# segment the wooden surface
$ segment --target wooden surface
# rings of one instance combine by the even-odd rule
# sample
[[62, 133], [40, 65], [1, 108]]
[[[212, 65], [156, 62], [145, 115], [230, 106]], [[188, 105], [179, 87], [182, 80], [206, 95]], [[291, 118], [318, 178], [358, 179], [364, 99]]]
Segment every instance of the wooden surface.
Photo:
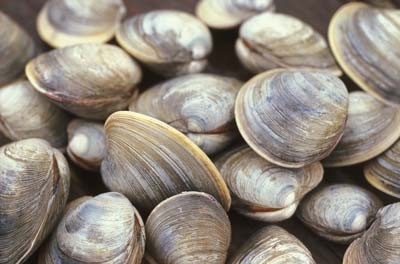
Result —
[[[277, 11], [295, 16], [312, 25], [316, 30], [325, 35], [327, 31], [327, 26], [331, 17], [337, 8], [346, 1], [334, 0], [276, 0]], [[239, 63], [234, 52], [234, 42], [237, 36], [237, 29], [228, 31], [213, 31], [214, 49], [210, 59], [210, 63], [206, 71], [235, 77], [245, 81], [251, 76]], [[316, 236], [297, 219], [295, 218], [279, 224], [295, 235], [309, 248], [318, 264], [340, 264], [346, 247], [328, 242]], [[43, 0], [0, 0], [0, 10], [8, 14], [23, 26], [45, 50], [50, 48], [39, 40], [35, 27], [35, 18], [44, 2]], [[128, 10], [128, 16], [146, 11], [163, 8], [178, 9], [193, 12], [196, 0], [125, 0]], [[369, 189], [384, 199], [385, 203], [390, 203], [396, 200], [386, 196], [371, 188], [362, 177], [361, 166], [350, 168], [326, 171], [324, 182], [354, 182]], [[257, 229], [268, 224], [246, 219], [231, 212], [230, 214], [233, 227], [233, 240], [231, 251], [233, 251], [238, 247]], [[77, 173], [87, 185], [87, 189], [93, 194], [106, 191], [98, 175], [92, 175], [81, 171]], [[145, 71], [145, 78], [141, 85], [141, 90], [161, 80], [160, 76]], [[353, 90], [358, 88], [346, 77], [342, 77], [349, 89]], [[30, 263], [35, 263], [33, 257]]]

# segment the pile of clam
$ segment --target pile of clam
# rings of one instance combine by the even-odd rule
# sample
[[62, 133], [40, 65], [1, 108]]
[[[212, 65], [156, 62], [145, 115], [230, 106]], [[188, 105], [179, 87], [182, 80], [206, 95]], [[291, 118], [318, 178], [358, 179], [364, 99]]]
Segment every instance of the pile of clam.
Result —
[[[0, 15], [0, 264], [23, 263], [28, 260], [39, 264], [100, 263], [198, 264], [317, 263], [313, 254], [299, 238], [281, 226], [280, 222], [292, 218], [304, 223], [297, 228], [310, 230], [318, 239], [348, 245], [343, 264], [400, 264], [400, 201], [400, 151], [400, 12], [388, 1], [353, 2], [344, 5], [334, 14], [329, 26], [328, 41], [310, 25], [296, 17], [280, 13], [272, 0], [199, 0], [194, 15], [176, 10], [159, 10], [128, 16], [123, 0], [47, 0], [37, 17], [37, 32], [41, 39], [55, 49], [43, 48], [23, 28], [4, 13]], [[247, 80], [207, 73], [208, 59], [213, 49], [213, 37], [217, 30], [236, 30], [236, 57], [252, 77]], [[239, 215], [264, 225], [249, 238], [232, 248], [231, 218]], [[365, 179], [349, 176], [349, 181], [330, 180], [329, 172], [341, 173], [338, 167], [362, 168]], [[90, 186], [81, 186], [83, 175], [89, 171], [96, 176], [85, 179], [88, 183], [100, 178], [109, 192], [89, 192]], [[149, 71], [165, 79], [145, 89], [138, 84]], [[360, 88], [350, 92], [342, 80], [346, 74]]]

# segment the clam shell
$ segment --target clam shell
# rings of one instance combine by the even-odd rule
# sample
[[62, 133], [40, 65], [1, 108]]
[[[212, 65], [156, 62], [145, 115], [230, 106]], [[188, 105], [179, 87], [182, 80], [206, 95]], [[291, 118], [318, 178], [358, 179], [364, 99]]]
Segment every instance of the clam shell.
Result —
[[135, 93], [135, 86], [141, 79], [141, 71], [138, 65], [122, 50], [116, 46], [105, 44], [80, 44], [51, 51], [39, 56], [31, 61], [26, 68], [26, 73], [29, 80], [37, 91], [47, 96], [50, 100], [66, 110], [84, 118], [102, 120], [106, 119], [110, 113], [126, 108], [132, 95]]
[[140, 215], [127, 198], [118, 193], [104, 193], [94, 197], [85, 197], [71, 202], [68, 209], [48, 244], [42, 248], [39, 258], [39, 262], [45, 264], [72, 263], [110, 263], [121, 264], [128, 263], [137, 264], [141, 263], [145, 247], [145, 234], [144, 225]]
[[397, 105], [400, 104], [400, 76], [397, 71], [400, 67], [400, 54], [396, 51], [400, 43], [400, 11], [393, 9], [381, 9], [372, 7], [362, 3], [349, 3], [340, 8], [334, 16], [329, 27], [329, 40], [334, 54], [339, 64], [347, 75], [364, 90], [383, 102]]
[[32, 86], [28, 81], [21, 80], [0, 88], [0, 131], [11, 140], [18, 140], [32, 138], [41, 138], [46, 140], [54, 147], [60, 148], [65, 146], [67, 142], [66, 128], [69, 121], [69, 116], [63, 111], [50, 102], [42, 95], [36, 92]]
[[105, 131], [108, 141], [108, 147], [106, 156], [101, 165], [101, 173], [104, 182], [109, 189], [123, 193], [136, 205], [143, 214], [148, 213], [158, 204], [167, 198], [184, 191], [201, 191], [211, 194], [228, 210], [230, 206], [230, 198], [229, 191], [222, 177], [214, 165], [202, 151], [184, 135], [170, 126], [156, 119], [138, 113], [121, 111], [113, 114], [108, 118], [105, 124]]
[[361, 163], [377, 156], [390, 147], [400, 136], [400, 109], [383, 104], [378, 100], [364, 92], [357, 91], [349, 93], [349, 103], [348, 118], [343, 136], [335, 149], [323, 162], [326, 167], [338, 167], [351, 165]]
[[301, 68], [318, 70], [328, 72], [340, 76], [341, 72], [337, 65], [333, 56], [324, 38], [309, 25], [302, 21], [294, 17], [288, 15], [266, 12], [255, 16], [244, 22], [240, 28], [239, 37], [236, 43], [236, 52], [243, 65], [249, 70], [254, 73], [258, 73], [277, 68]]
[[323, 159], [329, 155], [339, 141], [343, 133], [347, 116], [348, 100], [348, 93], [344, 84], [336, 77], [331, 74], [313, 71], [297, 70], [285, 70], [281, 69], [267, 72], [258, 75], [246, 83], [241, 89], [237, 97], [235, 109], [236, 122], [241, 134], [251, 148], [264, 158], [273, 163], [285, 167], [299, 168]]
[[178, 263], [181, 264], [201, 264], [205, 263], [224, 264], [226, 260], [228, 248], [230, 244], [231, 236], [231, 226], [228, 216], [221, 205], [210, 195], [204, 193], [194, 192], [186, 192], [169, 198], [158, 205], [149, 216], [145, 224], [147, 243], [147, 249], [149, 254], [157, 263], [170, 264]]
[[50, 45], [57, 48], [84, 43], [104, 43], [110, 40], [114, 35], [122, 18], [126, 14], [126, 9], [122, 0], [87, 0], [83, 1], [79, 0], [48, 0], [40, 12], [37, 21], [37, 29], [41, 38]]
[[212, 47], [212, 37], [208, 28], [200, 21], [195, 17], [190, 14], [181, 11], [171, 10], [158, 10], [135, 16], [134, 16], [123, 22], [116, 34], [116, 38], [119, 44], [134, 57], [158, 73], [165, 76], [173, 76], [203, 71], [207, 63], [207, 56], [211, 53]]
[[290, 218], [294, 213], [301, 199], [321, 182], [323, 175], [323, 168], [321, 164], [317, 162], [300, 169], [291, 169], [280, 167], [271, 163], [259, 156], [252, 150], [248, 147], [240, 147], [224, 154], [216, 160], [216, 165], [228, 186], [231, 192], [233, 200], [232, 208], [240, 213], [248, 217], [258, 220], [273, 222], [281, 221]]
[[218, 29], [227, 29], [232, 28], [237, 26], [247, 19], [259, 13], [264, 12], [273, 12], [275, 9], [275, 5], [273, 0], [199, 0], [196, 6], [196, 13], [197, 17], [210, 27]]
[[301, 241], [296, 238], [296, 237], [280, 227], [272, 225], [261, 229], [248, 239], [227, 264], [262, 264], [266, 263], [271, 264], [316, 264], [310, 252]]
[[376, 213], [383, 205], [382, 201], [372, 193], [358, 186], [349, 184], [332, 184], [317, 189], [304, 198], [298, 209], [297, 215], [302, 222], [316, 233], [322, 237], [333, 242], [346, 244], [358, 237], [360, 237], [372, 222]]
[[210, 154], [216, 153], [228, 145], [237, 135], [236, 128], [234, 125], [234, 106], [236, 97], [242, 83], [234, 79], [210, 74], [194, 74], [179, 77], [159, 84], [147, 90], [143, 93], [130, 105], [129, 110], [151, 116], [164, 122], [172, 126], [184, 134], [202, 149], [205, 153]]
[[0, 260], [0, 264], [22, 263], [32, 254], [45, 239], [61, 216], [63, 210], [67, 200], [70, 180], [70, 174], [67, 162], [61, 153], [57, 150], [52, 148], [46, 141], [39, 139], [27, 139], [8, 144], [0, 148]]

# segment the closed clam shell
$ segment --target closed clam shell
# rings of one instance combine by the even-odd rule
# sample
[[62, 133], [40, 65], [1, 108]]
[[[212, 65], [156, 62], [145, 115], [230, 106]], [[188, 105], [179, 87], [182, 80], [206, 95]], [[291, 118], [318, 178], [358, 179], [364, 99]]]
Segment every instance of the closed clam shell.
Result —
[[81, 44], [54, 50], [43, 54], [32, 60], [26, 67], [26, 73], [29, 80], [36, 90], [48, 97], [51, 101], [70, 112], [75, 114], [80, 117], [91, 119], [104, 120], [113, 112], [123, 109], [127, 107], [131, 98], [135, 91], [135, 86], [141, 79], [141, 70], [137, 64], [122, 50], [116, 46], [105, 44]]
[[275, 5], [273, 0], [199, 0], [196, 6], [196, 15], [206, 24], [211, 28], [222, 29], [227, 29], [232, 28], [237, 26], [247, 19], [259, 13], [268, 11], [272, 13], [275, 9]]
[[210, 154], [216, 153], [228, 145], [237, 135], [236, 128], [234, 124], [234, 106], [236, 97], [242, 83], [234, 79], [210, 74], [194, 74], [179, 77], [159, 84], [147, 90], [143, 93], [130, 105], [129, 110], [151, 116], [164, 122], [172, 126], [184, 134], [202, 149], [205, 153]]
[[329, 72], [335, 75], [341, 75], [341, 71], [336, 64], [335, 60], [324, 38], [310, 26], [304, 22], [294, 17], [288, 15], [266, 12], [255, 16], [244, 22], [240, 28], [239, 37], [236, 43], [236, 52], [240, 60], [245, 67], [252, 72], [258, 73], [277, 68], [299, 68], [312, 69]]
[[37, 51], [33, 40], [20, 26], [4, 13], [0, 11], [0, 87], [11, 82], [23, 75], [25, 64], [33, 57], [34, 57]]
[[376, 213], [383, 205], [382, 201], [372, 193], [358, 186], [349, 184], [332, 184], [317, 189], [304, 198], [296, 214], [302, 222], [316, 233], [322, 237], [333, 242], [347, 244], [356, 238], [361, 236], [369, 226], [373, 220]]
[[377, 157], [366, 164], [364, 168], [364, 175], [368, 182], [376, 188], [385, 193], [395, 197], [400, 198], [400, 141], [398, 141], [386, 151]]
[[343, 136], [335, 149], [323, 162], [325, 166], [334, 167], [346, 166], [361, 163], [375, 157], [390, 147], [400, 136], [400, 109], [386, 105], [365, 92], [356, 91], [349, 94], [349, 103], [348, 118]]
[[303, 243], [294, 236], [281, 227], [275, 226], [272, 225], [261, 229], [251, 236], [235, 254], [230, 261], [227, 262], [230, 264], [262, 264], [266, 263], [271, 264], [316, 264], [310, 252]]
[[158, 73], [165, 76], [173, 76], [203, 71], [207, 63], [207, 56], [211, 53], [212, 47], [212, 37], [208, 28], [200, 21], [195, 17], [190, 14], [181, 11], [173, 10], [158, 10], [131, 17], [123, 22], [116, 34], [116, 38], [119, 44], [134, 57]]
[[0, 260], [0, 264], [22, 263], [32, 254], [45, 239], [61, 216], [63, 210], [67, 200], [70, 180], [70, 174], [67, 162], [61, 153], [57, 150], [52, 148], [46, 141], [39, 139], [27, 139], [8, 144], [0, 148]]
[[300, 169], [292, 169], [280, 167], [269, 162], [256, 154], [253, 150], [248, 147], [239, 147], [220, 156], [215, 163], [229, 188], [233, 199], [232, 208], [244, 215], [253, 219], [271, 222], [281, 221], [289, 218], [294, 214], [301, 199], [321, 182], [323, 174], [323, 168], [319, 161]]
[[229, 191], [222, 177], [212, 162], [199, 148], [180, 132], [168, 125], [156, 119], [137, 113], [124, 111], [112, 114], [105, 123], [105, 131], [108, 142], [107, 153], [101, 165], [101, 172], [104, 183], [109, 189], [123, 193], [137, 206], [141, 213], [148, 213], [158, 204], [167, 198], [184, 191], [201, 191], [211, 194], [228, 210], [230, 206], [230, 198]]
[[155, 263], [172, 264], [176, 263], [183, 264], [189, 263], [196, 264], [210, 263], [219, 264], [224, 264], [226, 260], [228, 248], [230, 244], [231, 236], [231, 227], [229, 219], [224, 209], [211, 195], [197, 192], [186, 192], [169, 198], [158, 205], [149, 216], [145, 224], [147, 243], [146, 249]]
[[387, 103], [398, 105], [400, 104], [400, 76], [397, 71], [400, 67], [400, 55], [397, 51], [397, 48], [400, 44], [400, 12], [395, 9], [381, 9], [372, 7], [362, 3], [349, 3], [340, 8], [334, 16], [330, 23], [329, 30], [329, 40], [334, 54], [339, 64], [347, 75], [364, 90], [379, 99]]
[[253, 78], [242, 87], [237, 97], [235, 109], [236, 122], [241, 134], [251, 148], [264, 158], [273, 163], [285, 167], [299, 168], [323, 159], [329, 155], [339, 141], [343, 133], [347, 116], [348, 100], [348, 92], [342, 81], [333, 75], [321, 72], [300, 70], [285, 70], [281, 69], [262, 73]]
[[123, 264], [128, 263], [137, 264], [141, 263], [145, 247], [145, 234], [144, 225], [140, 215], [127, 198], [121, 194], [109, 192], [111, 193], [104, 193], [94, 197], [87, 197], [81, 198], [72, 202], [47, 245], [40, 250], [39, 263], [47, 264], [70, 263], [108, 263]]
[[106, 152], [107, 143], [105, 134], [103, 124], [95, 122], [85, 120], [81, 119], [73, 119], [68, 125], [68, 144], [67, 151], [68, 155], [78, 166], [88, 170], [97, 171], [100, 169], [100, 166]]
[[348, 247], [343, 260], [343, 264], [394, 264], [399, 263], [400, 255], [400, 208], [400, 203], [395, 203], [386, 206], [379, 210], [376, 216], [376, 220], [372, 224], [370, 228], [366, 231], [362, 237], [356, 240]]
[[69, 121], [69, 116], [63, 111], [46, 99], [46, 97], [35, 91], [32, 85], [28, 81], [20, 80], [0, 88], [0, 131], [4, 133], [10, 140], [18, 140], [32, 138], [41, 138], [46, 140], [54, 147], [60, 148], [65, 146], [67, 142], [66, 128]]
[[37, 21], [37, 29], [41, 38], [50, 45], [57, 48], [84, 43], [104, 43], [110, 40], [114, 35], [122, 18], [126, 14], [126, 9], [122, 0], [87, 0], [83, 1], [79, 0], [48, 0], [40, 12]]

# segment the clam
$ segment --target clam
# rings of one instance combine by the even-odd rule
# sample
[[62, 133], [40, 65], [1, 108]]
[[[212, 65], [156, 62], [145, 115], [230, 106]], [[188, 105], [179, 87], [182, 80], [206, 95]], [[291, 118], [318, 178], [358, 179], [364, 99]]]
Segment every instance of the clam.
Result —
[[301, 203], [297, 212], [297, 215], [302, 222], [320, 236], [328, 240], [338, 243], [346, 244], [361, 236], [369, 226], [373, 220], [376, 213], [383, 205], [382, 201], [372, 193], [356, 185], [340, 183], [342, 184], [333, 184], [321, 187], [310, 193]]
[[45, 95], [53, 102], [70, 112], [84, 118], [102, 120], [106, 119], [109, 114], [116, 111], [127, 108], [130, 99], [135, 91], [135, 86], [141, 79], [141, 71], [138, 65], [122, 50], [116, 46], [105, 44], [81, 44], [54, 50], [41, 55], [34, 59], [27, 65], [26, 70], [27, 77], [37, 91]]
[[316, 71], [279, 69], [260, 74], [248, 81], [241, 89], [237, 97], [235, 111], [236, 122], [242, 136], [252, 149], [264, 158], [273, 163], [284, 167], [299, 168], [323, 159], [328, 156], [338, 143], [344, 131], [348, 108], [348, 92], [342, 81], [331, 74]]
[[137, 264], [141, 263], [145, 247], [145, 234], [144, 225], [140, 215], [127, 199], [122, 194], [116, 193], [104, 193], [94, 197], [84, 197], [74, 201], [70, 204], [63, 218], [48, 243], [41, 249], [39, 257], [39, 263], [46, 264], [73, 263], [94, 263]]
[[0, 87], [13, 81], [23, 75], [25, 65], [31, 58], [35, 56], [37, 49], [33, 40], [20, 26], [4, 13], [0, 12]]
[[300, 169], [292, 169], [280, 167], [269, 162], [256, 154], [253, 150], [248, 147], [239, 147], [220, 156], [216, 161], [216, 165], [228, 186], [231, 192], [233, 200], [232, 207], [241, 214], [254, 219], [271, 222], [281, 221], [289, 218], [294, 214], [301, 199], [321, 182], [323, 175], [323, 168], [319, 161]]
[[46, 140], [54, 147], [60, 148], [65, 146], [67, 141], [66, 128], [70, 117], [63, 111], [47, 100], [47, 98], [37, 92], [28, 81], [20, 80], [0, 88], [0, 131], [11, 140], [18, 140], [32, 138], [41, 138]]
[[266, 263], [271, 264], [296, 264], [300, 263], [305, 264], [316, 264], [310, 252], [303, 243], [294, 236], [282, 228], [277, 226], [272, 225], [261, 229], [249, 238], [237, 252], [228, 263], [231, 264], [262, 264]]
[[199, 0], [196, 6], [196, 15], [206, 24], [211, 28], [222, 29], [227, 29], [232, 28], [237, 26], [247, 19], [259, 13], [266, 12], [273, 12], [275, 8], [274, 0]]
[[143, 93], [130, 105], [129, 110], [151, 116], [164, 122], [172, 126], [184, 134], [203, 150], [206, 154], [213, 154], [219, 151], [228, 145], [237, 135], [236, 128], [234, 124], [234, 107], [236, 96], [242, 84], [237, 80], [210, 74], [194, 74], [179, 77], [162, 83], [150, 88]]
[[107, 146], [106, 137], [104, 131], [103, 124], [84, 120], [82, 119], [74, 119], [69, 123], [67, 133], [68, 131], [68, 143], [67, 152], [69, 157], [73, 160], [75, 164], [82, 168], [93, 171], [99, 171], [101, 163], [105, 155]]
[[358, 86], [378, 99], [386, 103], [400, 105], [400, 76], [397, 71], [400, 67], [400, 54], [396, 51], [400, 43], [400, 12], [395, 9], [385, 9], [375, 8], [362, 3], [349, 3], [339, 9], [331, 21], [329, 28], [329, 40], [334, 54], [338, 62], [344, 71]]
[[266, 12], [255, 16], [244, 22], [240, 28], [238, 40], [236, 42], [236, 53], [243, 65], [249, 70], [254, 73], [258, 73], [277, 68], [302, 68], [322, 71], [331, 73], [335, 75], [341, 75], [341, 71], [336, 64], [335, 60], [324, 38], [310, 26], [304, 22], [294, 17], [288, 15]]
[[171, 264], [201, 264], [205, 263], [224, 264], [226, 260], [228, 248], [230, 244], [231, 236], [231, 228], [229, 219], [224, 209], [211, 195], [197, 192], [186, 192], [169, 198], [159, 204], [152, 212], [149, 216], [145, 224], [147, 243], [146, 250], [151, 257], [156, 263]]
[[348, 247], [343, 260], [343, 264], [373, 264], [377, 263], [382, 264], [394, 264], [399, 263], [400, 255], [400, 208], [400, 203], [395, 203], [386, 206], [379, 210], [376, 216], [376, 220], [372, 224], [370, 228], [366, 231], [362, 237], [356, 240]]
[[105, 131], [108, 142], [107, 152], [101, 166], [101, 172], [104, 183], [110, 189], [124, 194], [136, 205], [141, 213], [148, 213], [158, 204], [167, 198], [184, 191], [201, 191], [213, 195], [227, 211], [230, 206], [230, 198], [229, 191], [222, 177], [212, 162], [196, 145], [180, 132], [165, 123], [151, 117], [133, 112], [122, 111], [112, 114], [105, 123]]
[[324, 165], [330, 167], [338, 167], [356, 164], [372, 159], [390, 147], [400, 136], [400, 110], [382, 103], [367, 93], [359, 91], [349, 93], [349, 103], [348, 118], [343, 136], [335, 149], [324, 161]]
[[51, 46], [56, 47], [62, 47], [84, 43], [104, 43], [110, 40], [114, 36], [115, 32], [119, 25], [122, 18], [126, 14], [126, 9], [122, 0], [87, 0], [83, 1], [79, 0], [48, 0], [41, 10], [37, 19], [37, 29], [41, 38]]
[[212, 37], [208, 28], [200, 21], [195, 17], [190, 14], [181, 11], [171, 10], [158, 10], [135, 16], [134, 16], [123, 22], [116, 34], [116, 38], [119, 44], [125, 49], [134, 57], [159, 74], [166, 76], [173, 76], [191, 73], [196, 73], [202, 71], [207, 64], [207, 56], [211, 53], [212, 47]]
[[45, 239], [61, 216], [68, 197], [70, 174], [67, 162], [63, 156], [58, 150], [54, 149], [45, 141], [41, 139], [27, 139], [8, 144], [0, 148], [0, 260], [0, 264], [22, 263], [32, 254]]

